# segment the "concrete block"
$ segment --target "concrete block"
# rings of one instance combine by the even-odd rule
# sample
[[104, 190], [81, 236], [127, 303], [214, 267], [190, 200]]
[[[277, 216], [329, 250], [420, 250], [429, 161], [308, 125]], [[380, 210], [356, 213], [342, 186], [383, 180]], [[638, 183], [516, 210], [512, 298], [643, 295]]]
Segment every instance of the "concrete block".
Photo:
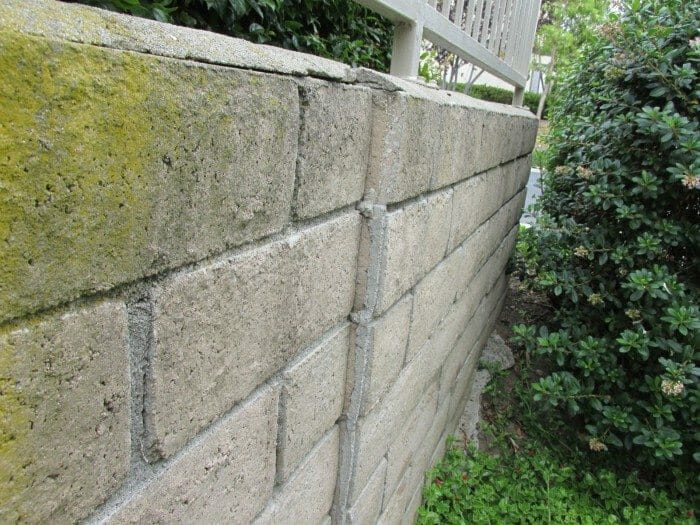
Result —
[[0, 331], [0, 523], [76, 522], [85, 517], [115, 491], [125, 478], [129, 467], [130, 443], [129, 408], [129, 363], [127, 343], [127, 315], [122, 303], [108, 301], [61, 314], [44, 316]]
[[429, 188], [431, 175], [440, 163], [445, 163], [447, 159], [440, 159], [439, 154], [442, 138], [438, 132], [443, 113], [440, 106], [430, 101], [410, 96], [403, 92], [390, 93], [378, 91], [373, 94], [373, 111], [372, 142], [370, 154], [367, 183], [367, 189], [372, 190], [377, 201], [381, 203], [391, 203], [401, 201], [425, 192]]
[[371, 335], [370, 341], [371, 347], [368, 369], [369, 375], [365, 399], [361, 412], [362, 416], [368, 413], [381, 399], [387, 390], [393, 385], [403, 366], [408, 338], [413, 296], [409, 295], [399, 301], [380, 318], [370, 323], [369, 328]]
[[[288, 221], [293, 190], [298, 128], [298, 92], [293, 79], [257, 73], [55, 41], [16, 33], [4, 26], [0, 34], [0, 66], [6, 72], [0, 94], [0, 181], [4, 191], [0, 204], [0, 238], [5, 240], [0, 278], [0, 321], [18, 316], [206, 257], [236, 245], [279, 231]], [[34, 8], [14, 7], [29, 17]], [[50, 3], [52, 9], [61, 10], [62, 4]]]
[[450, 406], [449, 402], [444, 402], [440, 398], [438, 407], [438, 411], [434, 418], [433, 423], [424, 440], [420, 453], [416, 458], [416, 463], [424, 473], [430, 470], [444, 454], [447, 436], [445, 432], [447, 428], [448, 420], [447, 421]]
[[[459, 245], [483, 223], [499, 210], [503, 203], [505, 194], [509, 192], [509, 187], [511, 176], [503, 167], [495, 167], [455, 186], [453, 201], [453, 214], [450, 238], [450, 250]], [[508, 199], [513, 195], [507, 195]]]
[[479, 149], [485, 113], [474, 108], [463, 106], [452, 106], [445, 109], [444, 127], [439, 139], [448, 146], [447, 151], [441, 152], [450, 160], [449, 169], [434, 170], [431, 179], [431, 189], [438, 189], [473, 176], [476, 172], [476, 160], [480, 154]]
[[321, 523], [329, 511], [332, 505], [338, 466], [339, 444], [339, 433], [337, 425], [333, 430], [323, 437], [287, 482], [280, 486], [273, 498], [254, 522], [256, 525], [299, 524], [312, 524]]
[[359, 214], [352, 212], [331, 221], [305, 229], [284, 240], [272, 243], [192, 272], [174, 276], [158, 284], [154, 291], [154, 353], [152, 361], [153, 381], [146, 422], [152, 433], [151, 452], [158, 456], [169, 456], [182, 447], [186, 441], [248, 394], [297, 355], [300, 349], [346, 317], [352, 307], [359, 228]]
[[462, 271], [461, 264], [464, 259], [464, 254], [460, 251], [456, 251], [436, 267], [416, 286], [414, 304], [410, 329], [410, 337], [406, 359], [410, 360], [430, 336], [442, 318], [447, 315], [454, 300], [461, 291], [455, 284], [460, 279], [459, 275]]
[[249, 399], [209, 432], [205, 433], [189, 448], [167, 465], [166, 469], [109, 517], [106, 522], [111, 524], [138, 523], [222, 523], [228, 522], [248, 523], [260, 512], [272, 494], [275, 471], [275, 458], [276, 430], [279, 387], [267, 387]]
[[349, 520], [351, 524], [367, 525], [376, 523], [382, 509], [382, 505], [387, 464], [386, 459], [382, 459], [359, 496], [350, 509], [349, 514]]
[[438, 391], [438, 384], [432, 384], [422, 397], [407, 422], [399, 430], [390, 444], [387, 455], [388, 464], [385, 487], [385, 496], [387, 497], [394, 492], [403, 474], [410, 465], [414, 465], [414, 456], [420, 456], [424, 438], [427, 434], [437, 411]]
[[350, 492], [350, 500], [354, 501], [387, 451], [392, 441], [397, 438], [428, 385], [438, 379], [437, 374], [440, 364], [434, 360], [429, 351], [421, 351], [403, 370], [399, 377], [381, 403], [371, 412], [357, 422], [356, 456], [357, 460]]
[[451, 207], [452, 191], [448, 190], [421, 200], [389, 213], [387, 218], [384, 255], [385, 261], [382, 286], [379, 292], [378, 311], [385, 310], [414, 285], [423, 275], [444, 258], [449, 237], [449, 226], [451, 219]]
[[536, 118], [521, 118], [522, 131], [520, 134], [522, 140], [519, 155], [527, 155], [534, 149], [538, 132], [539, 123]]
[[317, 81], [307, 81], [301, 86], [302, 100], [302, 117], [297, 167], [298, 179], [295, 211], [298, 217], [305, 218], [316, 216], [359, 200], [363, 195], [369, 152], [371, 128], [371, 94], [368, 89]]
[[278, 446], [278, 480], [287, 479], [292, 472], [323, 435], [334, 425], [341, 414], [345, 392], [346, 367], [349, 348], [349, 326], [345, 324], [331, 334], [306, 356], [283, 373], [284, 382], [281, 401], [282, 413]]
[[395, 490], [392, 494], [385, 498], [383, 510], [377, 521], [377, 525], [395, 525], [400, 523], [408, 503], [415, 489], [415, 481], [417, 476], [410, 467], [404, 474]]
[[477, 172], [481, 172], [518, 157], [522, 142], [521, 136], [514, 132], [513, 125], [514, 117], [505, 113], [497, 112], [489, 112], [484, 115], [484, 123], [479, 154], [477, 160]]
[[[463, 298], [474, 306], [469, 307], [468, 321], [454, 347], [450, 352], [442, 367], [441, 386], [441, 402], [445, 394], [451, 390], [456, 381], [457, 376], [463, 367], [465, 362], [482, 332], [484, 324], [494, 317], [493, 311], [502, 294], [502, 284], [494, 287], [489, 287], [489, 294], [484, 296], [467, 293]], [[483, 285], [482, 281], [487, 271], [482, 271], [472, 290], [481, 290]]]
[[520, 216], [525, 196], [524, 192], [520, 192], [517, 196], [512, 199], [487, 221], [483, 224], [471, 235], [462, 244], [465, 259], [462, 265], [462, 276], [474, 276], [498, 247], [500, 242], [507, 236], [514, 235], [513, 230]]
[[404, 515], [401, 520], [401, 525], [413, 525], [416, 521], [418, 514], [418, 510], [421, 505], [422, 499], [422, 491], [423, 487], [419, 486], [415, 491], [405, 510]]
[[203, 30], [199, 30], [83, 6], [59, 2], [38, 0], [4, 0], [0, 7], [0, 25], [27, 34], [38, 35], [57, 40], [66, 40], [101, 47], [129, 50], [141, 53], [194, 61], [231, 66], [235, 68], [298, 76], [312, 76], [340, 80], [346, 82], [353, 81], [355, 77], [354, 71], [350, 66], [332, 60], [267, 45], [257, 45], [247, 41]]

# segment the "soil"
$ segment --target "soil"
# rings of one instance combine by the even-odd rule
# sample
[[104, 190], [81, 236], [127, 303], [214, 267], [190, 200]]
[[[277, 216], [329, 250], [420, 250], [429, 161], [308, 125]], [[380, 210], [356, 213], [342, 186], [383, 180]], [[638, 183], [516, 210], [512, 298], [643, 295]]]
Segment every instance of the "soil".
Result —
[[[509, 278], [504, 307], [494, 330], [507, 344], [513, 335], [512, 326], [520, 323], [537, 325], [543, 323], [545, 319], [551, 315], [552, 307], [544, 295], [528, 290], [523, 286], [521, 280], [512, 273]], [[493, 423], [498, 415], [504, 413], [507, 407], [514, 402], [514, 387], [517, 379], [521, 374], [522, 368], [529, 364], [530, 357], [521, 349], [509, 343], [514, 356], [515, 362], [514, 366], [506, 371], [499, 380], [499, 391], [497, 396], [487, 395], [481, 395], [480, 413], [481, 421], [486, 424]], [[522, 428], [515, 419], [509, 423], [506, 429], [512, 447], [517, 451], [521, 441], [526, 437]], [[479, 448], [497, 454], [497, 450], [492, 444], [492, 437], [480, 429], [478, 439]], [[532, 380], [544, 374], [537, 367], [533, 367]], [[485, 425], [480, 424], [481, 429]]]

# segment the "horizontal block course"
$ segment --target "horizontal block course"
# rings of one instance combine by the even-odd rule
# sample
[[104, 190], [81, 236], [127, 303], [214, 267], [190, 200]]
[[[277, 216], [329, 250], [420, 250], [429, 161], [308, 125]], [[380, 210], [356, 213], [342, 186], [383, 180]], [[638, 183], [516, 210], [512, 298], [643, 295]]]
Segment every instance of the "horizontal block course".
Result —
[[206, 425], [229, 409], [293, 358], [298, 351], [348, 315], [352, 306], [359, 227], [359, 216], [353, 212], [322, 224], [305, 229], [286, 239], [263, 246], [222, 262], [167, 279], [158, 285], [154, 294], [154, 342], [152, 399], [146, 421], [153, 432], [153, 452], [168, 457]]
[[126, 312], [122, 303], [105, 302], [61, 314], [47, 315], [0, 334], [0, 523], [76, 522], [85, 517], [119, 487], [127, 474], [130, 450], [129, 397], [129, 379]]
[[437, 193], [391, 212], [387, 215], [386, 232], [384, 239], [385, 247], [383, 255], [385, 262], [382, 281], [379, 289], [378, 312], [383, 311], [408, 290], [428, 271], [444, 258], [449, 238], [449, 231], [451, 219], [452, 190]]

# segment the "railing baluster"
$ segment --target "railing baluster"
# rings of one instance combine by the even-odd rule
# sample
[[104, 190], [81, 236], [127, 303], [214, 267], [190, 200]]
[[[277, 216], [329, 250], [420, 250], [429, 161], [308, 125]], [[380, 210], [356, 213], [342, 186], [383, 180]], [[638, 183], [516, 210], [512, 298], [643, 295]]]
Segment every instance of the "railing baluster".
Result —
[[445, 17], [449, 19], [449, 13], [451, 4], [451, 0], [442, 0], [441, 12]]
[[496, 22], [495, 27], [494, 38], [490, 42], [489, 49], [493, 52], [498, 56], [498, 49], [501, 39], [503, 27], [503, 16], [506, 0], [498, 0], [496, 5], [495, 14]]
[[478, 41], [478, 34], [480, 33], [482, 17], [484, 0], [477, 0], [475, 13], [474, 18], [473, 25], [470, 32], [471, 37]]
[[455, 13], [454, 22], [458, 27], [462, 28], [462, 21], [463, 11], [466, 1], [467, 0], [457, 0], [456, 8]]

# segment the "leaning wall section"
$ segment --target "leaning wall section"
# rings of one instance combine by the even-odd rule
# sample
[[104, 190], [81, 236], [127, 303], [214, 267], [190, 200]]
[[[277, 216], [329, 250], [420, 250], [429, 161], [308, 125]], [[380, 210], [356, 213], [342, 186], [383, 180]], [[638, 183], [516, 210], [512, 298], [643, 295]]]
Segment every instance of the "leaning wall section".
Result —
[[457, 424], [481, 350], [503, 302], [505, 265], [513, 246], [538, 123], [527, 111], [483, 102], [314, 57], [202, 32], [48, 0], [0, 0], [0, 181], [3, 191], [0, 201], [0, 410], [0, 522], [103, 522], [410, 523], [419, 504], [423, 473], [441, 456], [446, 437]]

